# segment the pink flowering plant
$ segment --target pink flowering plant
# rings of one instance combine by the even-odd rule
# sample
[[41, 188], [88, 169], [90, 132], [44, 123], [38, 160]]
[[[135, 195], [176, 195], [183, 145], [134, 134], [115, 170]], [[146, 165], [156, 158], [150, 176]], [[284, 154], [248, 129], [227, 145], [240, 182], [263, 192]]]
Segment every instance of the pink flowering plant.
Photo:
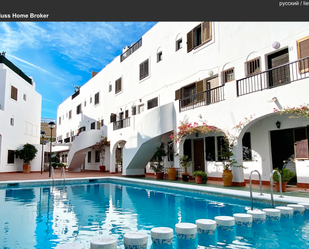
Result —
[[309, 118], [309, 104], [305, 104], [297, 107], [286, 107], [281, 110], [280, 110], [276, 108], [273, 109], [275, 113], [280, 114], [278, 115], [289, 114], [293, 114], [289, 117], [292, 118], [297, 118], [304, 117]]
[[105, 156], [104, 158], [105, 152], [105, 148], [109, 146], [110, 146], [110, 141], [107, 140], [107, 137], [100, 136], [100, 141], [96, 143], [93, 147], [93, 149], [100, 151], [100, 159], [102, 166], [104, 163], [104, 162]]
[[217, 128], [213, 126], [207, 125], [206, 121], [201, 124], [194, 122], [193, 123], [189, 122], [187, 118], [185, 117], [186, 118], [182, 121], [181, 121], [179, 126], [178, 127], [178, 132], [173, 131], [173, 134], [169, 137], [176, 143], [180, 141], [181, 139], [193, 134], [197, 134], [199, 133], [206, 134], [212, 132], [217, 132], [222, 131]]

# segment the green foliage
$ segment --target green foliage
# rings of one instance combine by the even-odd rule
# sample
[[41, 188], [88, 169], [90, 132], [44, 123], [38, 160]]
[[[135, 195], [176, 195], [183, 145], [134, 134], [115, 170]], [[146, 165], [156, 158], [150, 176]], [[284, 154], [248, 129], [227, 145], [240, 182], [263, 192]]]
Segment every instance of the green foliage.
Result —
[[18, 150], [15, 151], [16, 157], [24, 161], [22, 162], [30, 165], [30, 162], [36, 157], [37, 149], [32, 145], [27, 143], [27, 144], [24, 145], [22, 149]]
[[188, 156], [187, 155], [183, 155], [183, 156], [179, 158], [180, 165], [185, 168], [185, 173], [187, 173], [187, 168], [191, 166], [192, 162]]
[[[279, 168], [274, 169], [278, 171], [279, 171], [280, 175], [281, 173], [281, 178], [282, 182], [289, 182], [294, 176], [295, 178], [295, 176], [294, 172], [293, 172], [288, 169], [283, 168], [282, 170], [279, 170]], [[273, 175], [273, 179], [275, 182], [279, 182], [279, 175], [275, 171]]]
[[201, 176], [203, 181], [203, 184], [206, 184], [208, 179], [208, 178], [207, 174], [203, 171], [194, 171], [193, 176]]
[[165, 150], [163, 148], [159, 147], [157, 147], [157, 149], [150, 161], [150, 167], [153, 171], [157, 173], [158, 172], [162, 172], [164, 169], [164, 164], [162, 164], [163, 160], [163, 158], [167, 155]]

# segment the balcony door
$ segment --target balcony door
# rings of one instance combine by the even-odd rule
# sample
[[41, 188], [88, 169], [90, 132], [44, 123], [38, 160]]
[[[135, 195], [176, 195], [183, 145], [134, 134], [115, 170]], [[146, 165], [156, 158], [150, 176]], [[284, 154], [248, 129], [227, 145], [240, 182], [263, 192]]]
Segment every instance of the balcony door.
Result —
[[195, 139], [194, 142], [194, 171], [205, 171], [204, 158], [204, 144], [203, 139]]
[[289, 59], [288, 48], [287, 48], [271, 54], [267, 56], [268, 67], [269, 71], [269, 87], [273, 87], [286, 83], [290, 82], [290, 72], [289, 65], [284, 66], [280, 67], [282, 65], [289, 63]]

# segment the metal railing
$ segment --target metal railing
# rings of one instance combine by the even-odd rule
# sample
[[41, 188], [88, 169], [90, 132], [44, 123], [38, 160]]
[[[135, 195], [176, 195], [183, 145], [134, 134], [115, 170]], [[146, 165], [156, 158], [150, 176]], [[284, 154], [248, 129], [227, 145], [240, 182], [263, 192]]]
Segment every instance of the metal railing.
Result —
[[116, 130], [128, 127], [130, 126], [130, 117], [114, 122], [113, 125], [113, 130]]
[[250, 172], [249, 181], [250, 186], [250, 190], [251, 206], [251, 210], [253, 210], [253, 203], [252, 188], [251, 177], [254, 172], [258, 173], [259, 179], [260, 192], [260, 196], [263, 196], [262, 189], [261, 175], [260, 174], [258, 170], [254, 170]]
[[290, 83], [299, 80], [304, 79], [309, 77], [309, 57], [308, 57], [289, 63], [284, 64], [274, 68], [258, 73], [236, 81], [237, 92], [237, 96], [240, 96], [255, 92], [264, 90]]
[[121, 62], [131, 55], [133, 53], [139, 48], [142, 46], [142, 38], [135, 43], [126, 51], [120, 56], [120, 60]]
[[199, 93], [191, 95], [187, 97], [180, 99], [179, 104], [179, 112], [180, 112], [193, 109], [215, 103], [219, 102], [225, 99], [224, 94], [224, 85], [222, 86], [216, 87], [212, 89]]
[[279, 178], [280, 196], [278, 197], [283, 198], [282, 193], [282, 186], [281, 175], [279, 171], [277, 170], [273, 170], [270, 175], [270, 187], [271, 197], [271, 201], [272, 207], [274, 207], [273, 192], [273, 174], [276, 172], [278, 174]]

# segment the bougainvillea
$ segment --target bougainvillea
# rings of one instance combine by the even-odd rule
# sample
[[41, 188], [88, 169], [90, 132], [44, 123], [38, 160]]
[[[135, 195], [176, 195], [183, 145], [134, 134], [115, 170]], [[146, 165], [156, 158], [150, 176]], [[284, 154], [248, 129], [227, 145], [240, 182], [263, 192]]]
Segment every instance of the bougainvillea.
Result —
[[281, 110], [274, 108], [274, 112], [280, 115], [285, 114], [291, 114], [289, 118], [295, 118], [304, 117], [309, 118], [309, 104], [303, 104], [305, 105], [301, 105], [298, 107], [285, 107]]

